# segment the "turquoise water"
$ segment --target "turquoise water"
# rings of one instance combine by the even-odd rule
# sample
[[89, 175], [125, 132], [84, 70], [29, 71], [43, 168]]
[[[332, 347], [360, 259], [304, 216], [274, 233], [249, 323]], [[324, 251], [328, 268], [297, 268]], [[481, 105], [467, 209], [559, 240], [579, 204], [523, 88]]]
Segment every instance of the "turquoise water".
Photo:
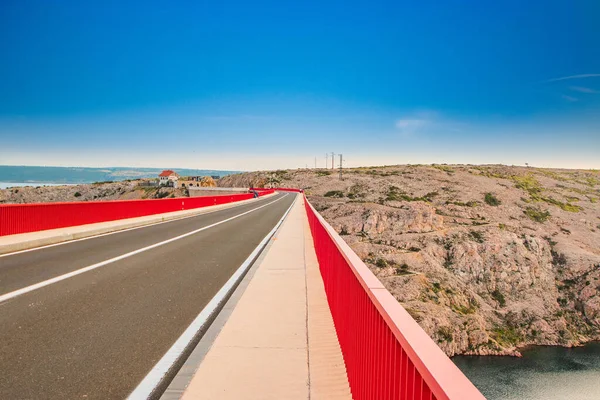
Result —
[[600, 400], [600, 343], [592, 343], [585, 346], [576, 348], [568, 348], [548, 346], [533, 347], [523, 351], [523, 358], [507, 357], [479, 356], [459, 356], [452, 358], [455, 363], [489, 400], [560, 400]]

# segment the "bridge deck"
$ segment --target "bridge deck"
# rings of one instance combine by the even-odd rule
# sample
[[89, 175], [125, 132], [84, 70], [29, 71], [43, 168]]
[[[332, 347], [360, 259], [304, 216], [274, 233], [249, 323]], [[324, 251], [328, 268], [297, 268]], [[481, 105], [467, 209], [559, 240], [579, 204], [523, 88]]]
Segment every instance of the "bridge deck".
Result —
[[295, 204], [234, 310], [202, 362], [184, 394], [183, 399], [310, 399], [351, 399], [346, 373], [319, 271], [313, 244], [301, 198]]

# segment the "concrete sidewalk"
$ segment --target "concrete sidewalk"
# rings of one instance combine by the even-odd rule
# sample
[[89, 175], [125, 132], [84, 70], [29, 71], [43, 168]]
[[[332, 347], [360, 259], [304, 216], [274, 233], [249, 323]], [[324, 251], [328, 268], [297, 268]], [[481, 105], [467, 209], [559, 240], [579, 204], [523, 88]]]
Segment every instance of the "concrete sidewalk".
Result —
[[182, 398], [186, 400], [203, 399], [351, 399], [346, 373], [318, 266], [302, 198], [300, 197], [275, 237], [272, 244], [238, 303], [197, 370]]
[[0, 255], [33, 248], [110, 233], [144, 226], [208, 213], [258, 201], [276, 195], [270, 194], [261, 197], [219, 205], [203, 207], [189, 210], [179, 211], [111, 221], [54, 229], [4, 236], [0, 236]]

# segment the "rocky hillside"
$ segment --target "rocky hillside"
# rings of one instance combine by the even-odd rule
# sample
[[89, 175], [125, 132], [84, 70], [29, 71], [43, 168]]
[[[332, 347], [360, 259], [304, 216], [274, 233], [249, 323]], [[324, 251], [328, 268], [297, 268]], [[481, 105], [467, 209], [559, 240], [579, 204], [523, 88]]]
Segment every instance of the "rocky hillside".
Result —
[[176, 189], [164, 187], [148, 186], [148, 180], [128, 180], [117, 182], [102, 182], [90, 184], [55, 186], [33, 186], [17, 187], [6, 189], [0, 189], [0, 204], [19, 203], [60, 202], [85, 201], [121, 200], [130, 199], [139, 199], [173, 197], [180, 197], [187, 196], [185, 189]]
[[267, 184], [304, 188], [310, 200], [402, 304], [448, 355], [463, 354], [518, 354], [518, 348], [530, 344], [572, 346], [600, 338], [600, 177], [599, 171], [543, 169], [501, 166], [439, 165], [406, 165], [345, 170], [344, 180], [340, 180], [337, 173], [326, 170], [302, 170], [248, 173], [229, 176], [219, 180], [221, 186], [261, 186]]

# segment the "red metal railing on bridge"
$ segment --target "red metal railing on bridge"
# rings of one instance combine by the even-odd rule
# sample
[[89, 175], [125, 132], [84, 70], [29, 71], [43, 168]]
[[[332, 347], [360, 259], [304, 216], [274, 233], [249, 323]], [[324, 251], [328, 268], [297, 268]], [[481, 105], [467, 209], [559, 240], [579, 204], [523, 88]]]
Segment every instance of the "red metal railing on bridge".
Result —
[[369, 399], [450, 400], [480, 400], [485, 398], [422, 329], [351, 249], [305, 199], [305, 205], [329, 305], [344, 359], [353, 398], [357, 400]]
[[[16, 204], [0, 205], [0, 236], [16, 234], [102, 222], [145, 216], [176, 211], [186, 210], [250, 199], [254, 197], [253, 193], [185, 198], [103, 201], [23, 204]], [[261, 191], [258, 196], [263, 196], [274, 192], [274, 190]]]
[[272, 193], [276, 191], [280, 191], [293, 192], [301, 193], [302, 191], [301, 189], [291, 188], [250, 188], [250, 190], [256, 191], [260, 194], [262, 195]]

